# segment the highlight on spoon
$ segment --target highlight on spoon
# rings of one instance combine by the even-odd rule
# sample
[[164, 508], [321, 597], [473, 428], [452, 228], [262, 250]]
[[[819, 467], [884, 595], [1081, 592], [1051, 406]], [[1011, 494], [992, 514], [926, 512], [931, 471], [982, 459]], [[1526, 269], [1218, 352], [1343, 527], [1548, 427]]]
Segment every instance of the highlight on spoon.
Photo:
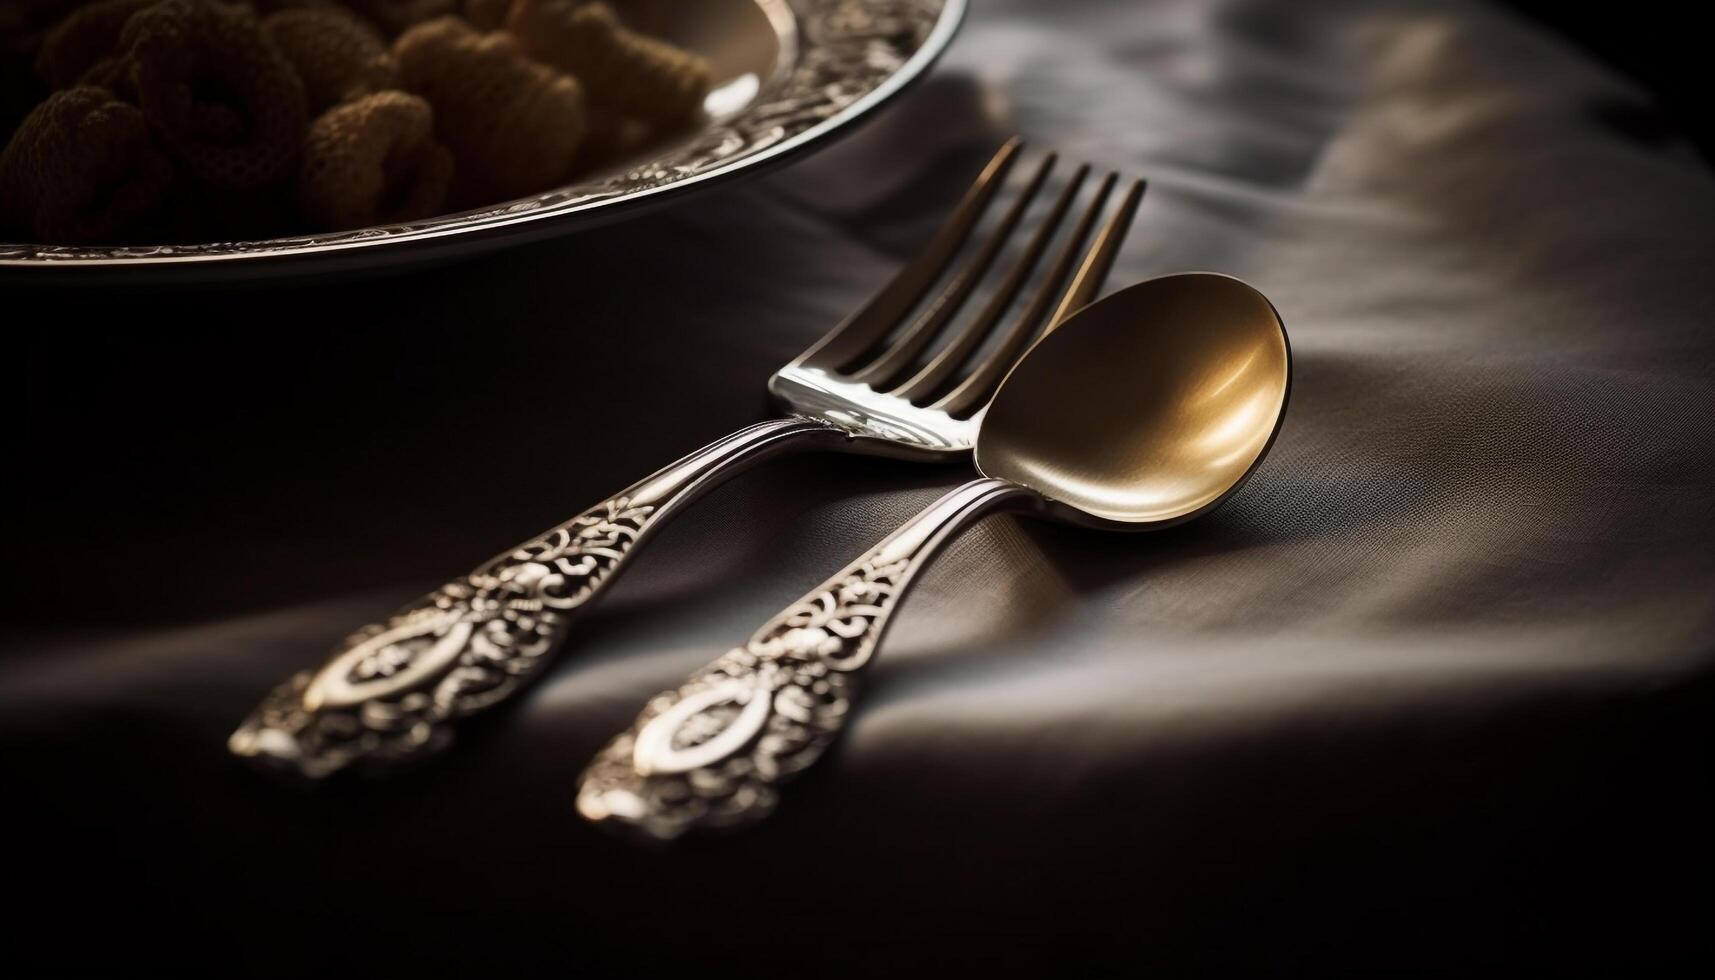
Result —
[[1239, 279], [1212, 273], [1184, 273], [1141, 282], [1081, 310], [1059, 330], [1044, 337], [1010, 373], [986, 413], [976, 449], [977, 466], [983, 473], [1027, 485], [1093, 523], [1162, 525], [1187, 520], [1212, 508], [1239, 486], [1265, 455], [1283, 418], [1290, 387], [1290, 350], [1282, 319], [1264, 295]]

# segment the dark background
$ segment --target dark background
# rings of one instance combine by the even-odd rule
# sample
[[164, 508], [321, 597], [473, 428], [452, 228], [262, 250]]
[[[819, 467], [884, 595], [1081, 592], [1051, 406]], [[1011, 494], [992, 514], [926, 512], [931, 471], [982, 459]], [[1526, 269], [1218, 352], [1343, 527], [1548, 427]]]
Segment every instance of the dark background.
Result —
[[[1449, 735], [1398, 728], [1362, 742], [1326, 736], [1320, 786], [1279, 770], [1264, 745], [1185, 757], [1180, 770], [1090, 796], [1031, 835], [999, 837], [965, 814], [920, 805], [938, 791], [899, 772], [858, 785], [882, 830], [854, 818], [816, 827], [783, 812], [778, 831], [656, 854], [583, 847], [564, 878], [547, 885], [528, 867], [568, 859], [519, 844], [558, 839], [567, 816], [557, 775], [527, 782], [545, 796], [448, 796], [435, 788], [509, 762], [481, 734], [430, 772], [308, 796], [210, 769], [217, 761], [180, 752], [194, 732], [121, 710], [32, 717], [4, 729], [11, 898], [26, 909], [6, 926], [8, 957], [34, 970], [161, 963], [193, 972], [268, 975], [682, 967], [706, 972], [716, 963], [813, 976], [937, 968], [1062, 974], [1066, 957], [1129, 972], [1469, 975], [1543, 968], [1553, 975], [1698, 975], [1710, 966], [1710, 743], [1715, 695], [1707, 676], [1673, 690], [1523, 709], [1483, 734], [1535, 763], [1521, 774], [1511, 756], [1449, 757]], [[82, 643], [152, 628], [155, 645], [233, 614], [321, 603], [330, 643], [386, 596], [407, 599], [427, 568], [494, 549], [497, 512], [521, 529], [550, 525], [616, 473], [640, 473], [661, 462], [657, 445], [696, 445], [762, 408], [752, 342], [706, 326], [742, 320], [762, 298], [730, 286], [740, 261], [717, 231], [754, 204], [741, 190], [706, 200], [707, 261], [672, 271], [670, 292], [638, 302], [657, 280], [636, 262], [673, 223], [662, 216], [461, 266], [372, 282], [223, 292], [9, 296], [8, 626], [4, 657], [26, 668]], [[1679, 129], [1711, 156], [1694, 33], [1666, 20], [1673, 4], [1602, 7], [1522, 1], [1512, 4], [1653, 87], [1664, 114], [1633, 113], [1627, 125]], [[821, 504], [903, 483], [931, 497], [938, 479], [902, 465], [844, 460], [784, 461], [768, 474]], [[628, 403], [638, 379], [609, 369], [608, 344], [677, 347], [679, 370], [658, 379], [689, 410], [652, 416], [648, 441], [601, 406]], [[744, 479], [709, 500], [711, 514], [661, 543], [668, 556], [697, 554], [726, 525], [741, 520], [790, 537], [795, 526]], [[581, 296], [569, 317], [622, 329], [557, 331], [491, 318], [492, 295], [550, 300], [555, 266], [609, 286]], [[1146, 815], [1149, 826], [1185, 828], [1174, 894], [1148, 889], [1149, 873], [1103, 847]], [[304, 865], [325, 867], [328, 892], [438, 896], [421, 907], [361, 906], [274, 879]], [[181, 718], [218, 725], [219, 677], [150, 678], [182, 703]], [[595, 649], [652, 609], [622, 592], [586, 637]], [[855, 909], [884, 903], [936, 926], [903, 935], [878, 932]], [[562, 459], [522, 473], [538, 447], [572, 447], [605, 460], [599, 478]], [[117, 665], [57, 681], [98, 694], [137, 679]], [[572, 893], [615, 896], [611, 907], [585, 901], [576, 921], [547, 912]], [[297, 834], [270, 834], [243, 816], [272, 807]], [[1082, 885], [1006, 907], [1034, 881]], [[269, 643], [265, 615], [231, 637], [234, 645]], [[843, 865], [819, 863], [817, 839], [840, 839]], [[988, 805], [1028, 815], [1042, 800], [1000, 797]], [[742, 262], [768, 262], [768, 240], [746, 240]], [[828, 901], [856, 879], [874, 891]], [[457, 847], [429, 828], [465, 827]], [[885, 888], [888, 864], [900, 867], [900, 891]], [[929, 192], [950, 201], [960, 180]], [[856, 299], [875, 281], [843, 284]], [[1371, 829], [1328, 836], [1328, 825]]]
[[1643, 84], [1653, 93], [1663, 111], [1662, 122], [1695, 143], [1705, 160], [1715, 159], [1715, 123], [1702, 95], [1707, 43], [1696, 31], [1687, 29], [1685, 8], [1664, 1], [1635, 4], [1557, 3], [1552, 0], [1503, 0], [1503, 4], [1553, 29], [1597, 57]]

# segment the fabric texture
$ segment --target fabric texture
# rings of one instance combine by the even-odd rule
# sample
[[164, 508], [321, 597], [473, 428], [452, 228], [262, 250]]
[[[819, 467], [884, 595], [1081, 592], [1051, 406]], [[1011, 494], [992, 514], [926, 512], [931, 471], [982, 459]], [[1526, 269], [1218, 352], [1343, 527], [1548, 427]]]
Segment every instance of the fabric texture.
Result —
[[[952, 968], [1063, 974], [1074, 963], [1175, 974], [1690, 975], [1713, 964], [1710, 734], [1715, 617], [1714, 179], [1634, 86], [1537, 25], [1473, 2], [980, 2], [935, 75], [852, 137], [777, 174], [609, 229], [400, 278], [222, 293], [67, 296], [50, 329], [17, 334], [12, 388], [23, 400], [0, 728], [26, 936], [74, 925], [98, 943], [14, 943], [10, 955], [68, 966], [162, 961], [200, 972], [686, 969], [830, 975]], [[1269, 294], [1290, 329], [1296, 367], [1290, 412], [1271, 456], [1241, 493], [1209, 518], [1155, 534], [1123, 537], [997, 516], [971, 530], [925, 574], [901, 611], [842, 744], [753, 832], [651, 852], [583, 827], [572, 809], [578, 771], [644, 701], [727, 648], [968, 472], [837, 455], [770, 462], [710, 496], [663, 535], [579, 626], [551, 677], [428, 766], [396, 778], [296, 793], [228, 759], [224, 738], [273, 683], [320, 660], [345, 633], [695, 447], [763, 416], [765, 378], [874, 291], [938, 222], [989, 151], [1013, 131], [1039, 147], [1151, 180], [1112, 285], [1190, 268], [1234, 273]]]

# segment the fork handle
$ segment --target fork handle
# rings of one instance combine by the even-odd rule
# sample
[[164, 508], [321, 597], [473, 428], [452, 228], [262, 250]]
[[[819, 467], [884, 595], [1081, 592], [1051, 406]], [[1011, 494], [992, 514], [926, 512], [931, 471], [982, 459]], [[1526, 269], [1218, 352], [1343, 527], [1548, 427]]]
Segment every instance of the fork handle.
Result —
[[747, 427], [683, 458], [564, 523], [508, 551], [397, 611], [383, 623], [370, 625], [351, 635], [319, 670], [300, 672], [274, 689], [228, 740], [234, 755], [314, 780], [358, 763], [369, 769], [413, 761], [450, 743], [455, 722], [507, 700], [542, 670], [567, 635], [574, 611], [599, 598], [653, 532], [693, 500], [754, 463], [796, 449], [831, 448], [852, 437], [823, 421], [794, 416]]
[[736, 827], [765, 817], [777, 803], [777, 784], [811, 766], [844, 726], [858, 691], [859, 672], [872, 660], [894, 612], [920, 570], [963, 528], [994, 509], [1041, 505], [1037, 492], [1007, 481], [982, 477], [951, 491], [855, 561], [769, 621], [743, 646], [732, 649], [678, 687], [651, 699], [629, 730], [611, 741], [582, 774], [577, 804], [581, 814], [592, 822], [666, 841], [693, 829]]

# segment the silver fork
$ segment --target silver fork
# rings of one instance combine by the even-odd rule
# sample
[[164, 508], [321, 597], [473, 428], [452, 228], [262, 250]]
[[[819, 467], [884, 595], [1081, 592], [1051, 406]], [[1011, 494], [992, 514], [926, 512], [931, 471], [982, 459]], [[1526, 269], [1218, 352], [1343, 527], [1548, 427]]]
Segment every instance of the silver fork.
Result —
[[[1106, 175], [1018, 317], [1002, 322], [1063, 223], [1091, 168], [1080, 165], [980, 312], [955, 328], [951, 322], [988, 273], [1044, 185], [1057, 157], [1048, 154], [984, 240], [953, 270], [956, 257], [1002, 186], [1023, 145], [1015, 137], [1000, 149], [923, 251], [863, 308], [771, 377], [768, 388], [786, 416], [738, 431], [660, 470], [603, 502], [350, 636], [320, 669], [299, 673], [274, 689], [231, 736], [228, 748], [238, 756], [313, 780], [352, 766], [382, 768], [418, 759], [450, 743], [457, 722], [510, 698], [541, 672], [568, 633], [573, 613], [602, 594], [653, 532], [692, 501], [755, 462], [790, 451], [820, 448], [944, 463], [969, 457], [979, 417], [1000, 381], [1034, 336], [1094, 299], [1131, 224], [1145, 184], [1135, 180], [1087, 250], [1083, 249], [1119, 177]], [[924, 361], [929, 346], [945, 333], [944, 346]], [[926, 304], [932, 286], [947, 282]]]

